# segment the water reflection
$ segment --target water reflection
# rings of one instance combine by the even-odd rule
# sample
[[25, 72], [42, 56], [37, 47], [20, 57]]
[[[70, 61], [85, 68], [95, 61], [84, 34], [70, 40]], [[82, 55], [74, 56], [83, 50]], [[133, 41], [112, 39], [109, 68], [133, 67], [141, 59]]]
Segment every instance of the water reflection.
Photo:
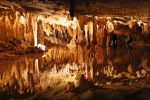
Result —
[[86, 79], [91, 80], [89, 81], [98, 82], [107, 81], [118, 78], [120, 79], [117, 81], [121, 81], [121, 78], [132, 79], [143, 78], [149, 75], [150, 66], [149, 61], [150, 63], [150, 51], [149, 53], [150, 48], [146, 47], [138, 47], [110, 48], [104, 48], [96, 46], [97, 47], [87, 47], [79, 45], [78, 46], [72, 49], [68, 48], [65, 46], [56, 46], [49, 48], [47, 52], [44, 57], [35, 58], [27, 57], [18, 57], [20, 58], [5, 60], [7, 59], [1, 59], [0, 64], [1, 65], [0, 70], [0, 88], [1, 94], [6, 91], [7, 95], [15, 95], [15, 93], [22, 94], [27, 93], [31, 94], [34, 93], [38, 93], [44, 91], [48, 89], [57, 89], [58, 84], [65, 82], [67, 83], [70, 82], [77, 83], [76, 77], [80, 74], [81, 74], [85, 75]]

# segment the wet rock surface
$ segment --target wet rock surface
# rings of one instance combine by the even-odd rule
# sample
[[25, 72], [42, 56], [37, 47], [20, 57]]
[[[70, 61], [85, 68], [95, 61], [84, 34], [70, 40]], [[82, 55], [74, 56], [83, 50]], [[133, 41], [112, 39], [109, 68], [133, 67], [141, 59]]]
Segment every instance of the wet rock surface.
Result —
[[42, 54], [45, 52], [43, 50], [37, 47], [34, 47], [32, 46], [27, 42], [19, 40], [14, 40], [16, 39], [12, 40], [11, 40], [7, 42], [3, 41], [0, 42], [0, 46], [1, 50], [0, 51], [1, 55], [1, 59], [3, 57], [8, 57], [6, 56], [11, 57], [12, 57], [16, 55], [20, 55], [31, 54]]

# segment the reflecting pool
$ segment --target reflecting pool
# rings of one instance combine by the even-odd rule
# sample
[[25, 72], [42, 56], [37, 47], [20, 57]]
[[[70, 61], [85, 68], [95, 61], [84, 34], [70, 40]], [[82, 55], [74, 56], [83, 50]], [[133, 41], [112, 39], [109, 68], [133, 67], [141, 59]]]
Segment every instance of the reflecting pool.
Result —
[[[110, 89], [121, 89], [125, 91], [135, 90], [139, 88], [148, 87], [150, 86], [150, 79], [149, 75], [150, 69], [150, 47], [134, 47], [126, 46], [128, 47], [110, 48], [106, 48], [97, 46], [89, 47], [84, 46], [80, 45], [75, 46], [77, 47], [69, 48], [66, 46], [54, 46], [48, 49], [46, 53], [42, 56], [40, 55], [33, 56], [35, 55], [15, 57], [7, 59], [5, 58], [1, 58], [0, 65], [0, 99], [11, 99], [22, 98], [33, 99], [37, 100], [38, 99], [42, 100], [49, 99], [64, 99], [74, 98], [75, 100], [80, 98], [85, 100], [84, 96], [87, 95], [91, 98], [98, 98], [102, 95], [101, 92], [108, 94], [114, 92]], [[118, 92], [115, 94], [118, 97], [120, 91], [115, 90]], [[109, 98], [103, 98], [109, 100]], [[131, 98], [129, 95], [127, 97]]]

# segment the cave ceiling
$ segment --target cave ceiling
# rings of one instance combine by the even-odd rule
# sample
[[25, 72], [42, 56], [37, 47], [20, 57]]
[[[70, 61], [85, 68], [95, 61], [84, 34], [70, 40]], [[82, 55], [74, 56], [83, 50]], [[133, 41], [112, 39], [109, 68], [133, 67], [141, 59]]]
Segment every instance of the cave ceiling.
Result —
[[[91, 15], [103, 17], [106, 16], [106, 17], [111, 16], [111, 17], [114, 16], [125, 17], [125, 16], [129, 17], [133, 16], [143, 18], [148, 18], [150, 15], [150, 1], [148, 0], [73, 0], [75, 1], [74, 6], [74, 12], [75, 16], [80, 15]], [[29, 12], [37, 14], [49, 15], [53, 16], [57, 18], [59, 16], [65, 16], [70, 14], [69, 12], [70, 4], [70, 0], [31, 0], [8, 0], [6, 1], [0, 1], [0, 9], [1, 11], [6, 10], [7, 6], [9, 9], [8, 5], [15, 5], [19, 7], [27, 12]]]

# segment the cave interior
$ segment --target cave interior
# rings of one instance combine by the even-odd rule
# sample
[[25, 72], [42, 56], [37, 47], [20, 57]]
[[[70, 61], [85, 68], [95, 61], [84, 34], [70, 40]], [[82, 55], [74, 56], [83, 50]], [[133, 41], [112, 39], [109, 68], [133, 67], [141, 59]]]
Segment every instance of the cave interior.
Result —
[[71, 100], [69, 99], [78, 100], [145, 100], [149, 100], [150, 96], [150, 40], [150, 0], [72, 0], [1, 0], [0, 3], [0, 99], [4, 100], [11, 99], [56, 100]]

